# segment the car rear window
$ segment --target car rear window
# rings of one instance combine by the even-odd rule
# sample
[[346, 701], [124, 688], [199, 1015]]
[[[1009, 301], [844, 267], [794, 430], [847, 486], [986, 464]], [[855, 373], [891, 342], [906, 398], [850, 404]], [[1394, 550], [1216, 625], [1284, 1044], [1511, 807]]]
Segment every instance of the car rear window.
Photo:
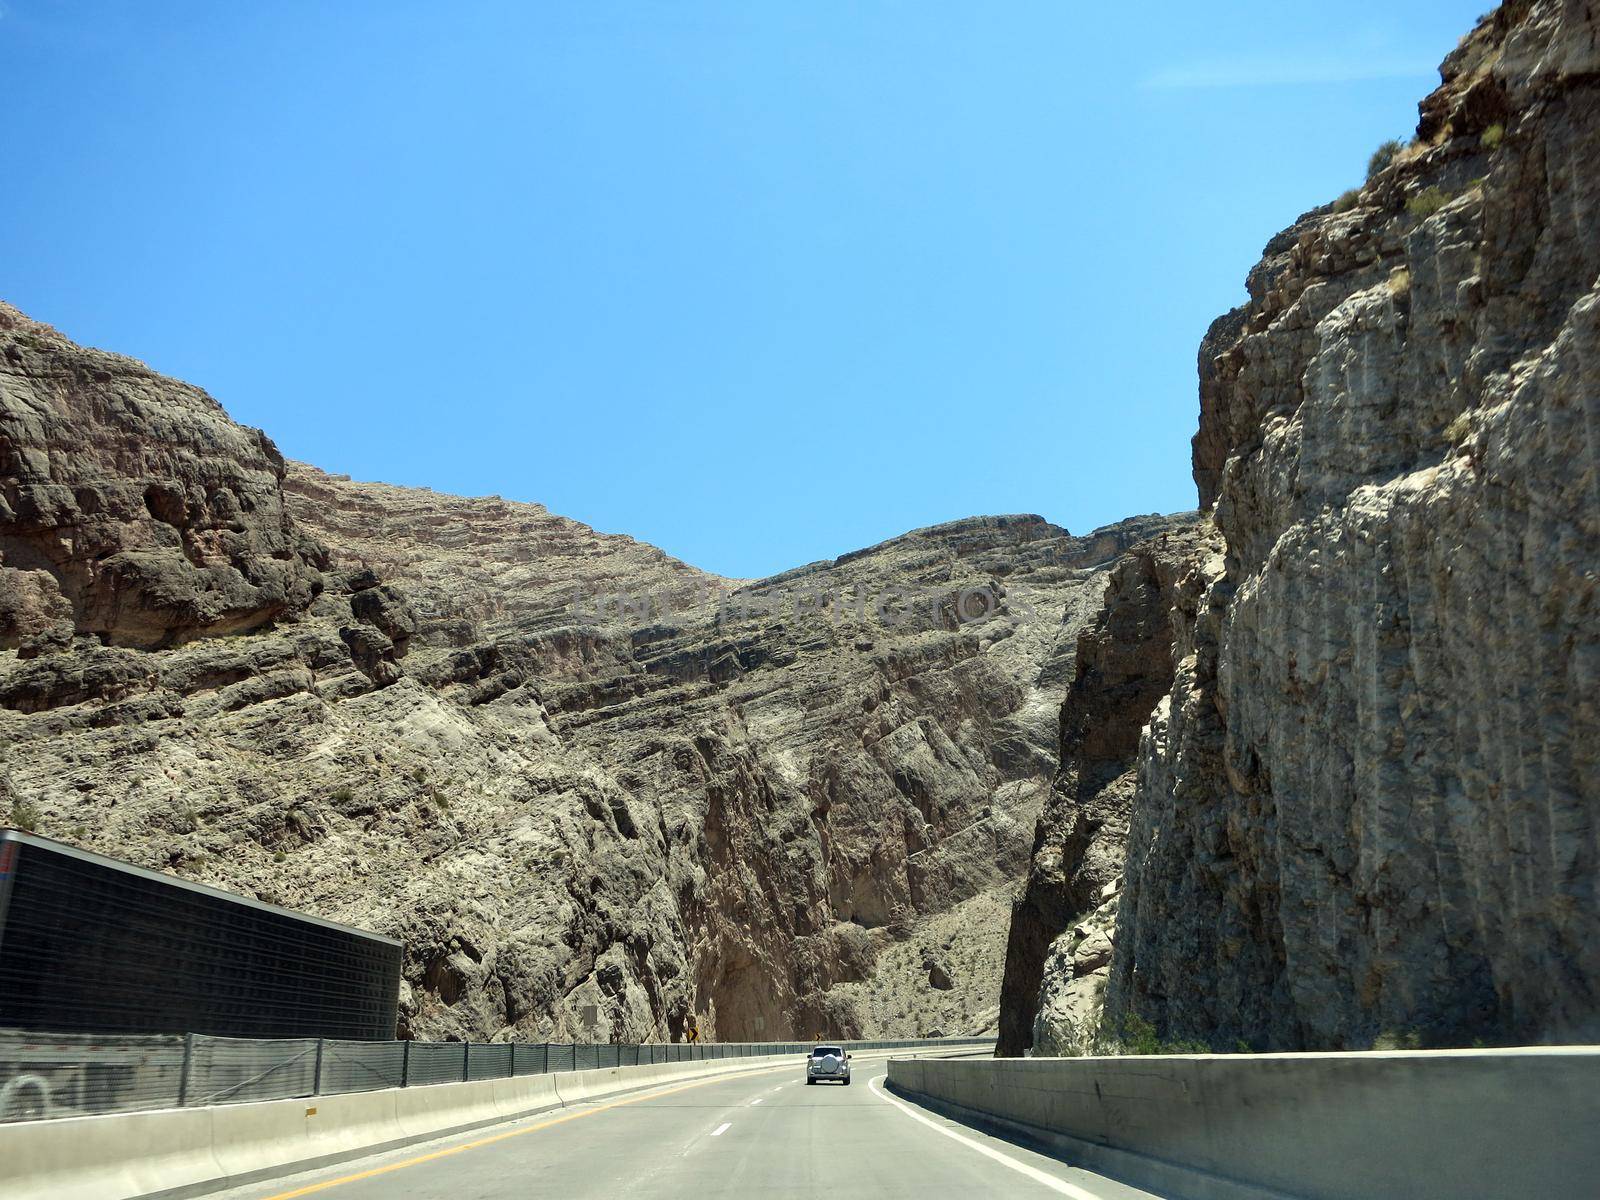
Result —
[[819, 1046], [812, 1051], [813, 1057], [822, 1057], [826, 1056], [843, 1057], [843, 1051], [837, 1047], [827, 1047]]

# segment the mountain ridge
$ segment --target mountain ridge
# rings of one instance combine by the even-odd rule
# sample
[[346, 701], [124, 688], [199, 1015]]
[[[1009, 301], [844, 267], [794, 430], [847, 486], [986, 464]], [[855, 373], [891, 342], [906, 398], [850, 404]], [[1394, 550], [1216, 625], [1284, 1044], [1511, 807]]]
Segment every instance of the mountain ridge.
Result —
[[934, 526], [760, 581], [725, 581], [625, 536], [604, 534], [535, 505], [357, 482], [283, 459], [266, 435], [234, 424], [211, 397], [127, 359], [81, 348], [5, 306], [0, 327], [0, 817], [121, 857], [395, 935], [407, 945], [400, 1027], [408, 1036], [640, 1038], [677, 1037], [692, 1018], [709, 1037], [959, 1031], [994, 1025], [1003, 909], [1025, 866], [1028, 836], [1053, 765], [1055, 710], [1082, 616], [1093, 608], [1109, 556], [1190, 517], [1137, 517], [1079, 539], [1035, 517], [973, 518]]

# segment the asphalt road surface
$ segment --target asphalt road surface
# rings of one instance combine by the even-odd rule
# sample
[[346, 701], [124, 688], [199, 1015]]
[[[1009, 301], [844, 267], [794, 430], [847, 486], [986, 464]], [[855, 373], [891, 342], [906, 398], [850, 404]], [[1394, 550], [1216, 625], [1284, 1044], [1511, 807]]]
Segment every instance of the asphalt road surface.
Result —
[[855, 1083], [805, 1085], [802, 1057], [791, 1066], [656, 1087], [550, 1112], [219, 1194], [227, 1200], [295, 1200], [312, 1195], [330, 1200], [525, 1200], [531, 1197], [588, 1198], [863, 1197], [881, 1200], [998, 1197], [1072, 1197], [1076, 1200], [1135, 1200], [1152, 1196], [963, 1126], [883, 1092], [884, 1061], [856, 1059]]

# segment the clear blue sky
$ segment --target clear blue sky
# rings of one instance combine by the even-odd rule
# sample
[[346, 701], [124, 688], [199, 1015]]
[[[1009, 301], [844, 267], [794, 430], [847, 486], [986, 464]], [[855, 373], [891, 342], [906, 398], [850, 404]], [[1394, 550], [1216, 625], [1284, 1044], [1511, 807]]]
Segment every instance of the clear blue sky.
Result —
[[1488, 0], [1345, 0], [1335, 7], [1249, 0], [1223, 5], [821, 0], [527, 4], [73, 3], [0, 0], [0, 78], [5, 79], [0, 295], [80, 341], [130, 354], [212, 391], [238, 420], [267, 429], [285, 453], [356, 477], [537, 501], [605, 530], [629, 533], [724, 575], [757, 576], [970, 513], [1034, 511], [1080, 532], [1129, 514], [1194, 506], [1187, 447], [1196, 422], [1195, 348], [1210, 319], [1244, 298], [1242, 279], [1271, 233], [1358, 180], [1374, 144], [1410, 132], [1437, 65]]

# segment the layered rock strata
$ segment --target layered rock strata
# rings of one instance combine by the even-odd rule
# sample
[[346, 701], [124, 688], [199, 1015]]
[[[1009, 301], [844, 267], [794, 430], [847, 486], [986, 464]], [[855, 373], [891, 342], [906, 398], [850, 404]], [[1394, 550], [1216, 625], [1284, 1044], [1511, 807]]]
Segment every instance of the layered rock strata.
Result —
[[971, 518], [751, 584], [715, 578], [630, 539], [604, 535], [532, 505], [359, 483], [282, 460], [265, 435], [234, 425], [210, 397], [125, 359], [85, 349], [6, 308], [0, 327], [0, 735], [0, 819], [171, 872], [397, 935], [407, 944], [401, 1027], [418, 1036], [638, 1039], [678, 1036], [688, 1021], [723, 1039], [992, 1029], [1004, 910], [1026, 865], [1032, 828], [1055, 767], [1055, 718], [1078, 641], [1120, 553], [1171, 524], [1143, 517], [1079, 538], [1036, 517]]

